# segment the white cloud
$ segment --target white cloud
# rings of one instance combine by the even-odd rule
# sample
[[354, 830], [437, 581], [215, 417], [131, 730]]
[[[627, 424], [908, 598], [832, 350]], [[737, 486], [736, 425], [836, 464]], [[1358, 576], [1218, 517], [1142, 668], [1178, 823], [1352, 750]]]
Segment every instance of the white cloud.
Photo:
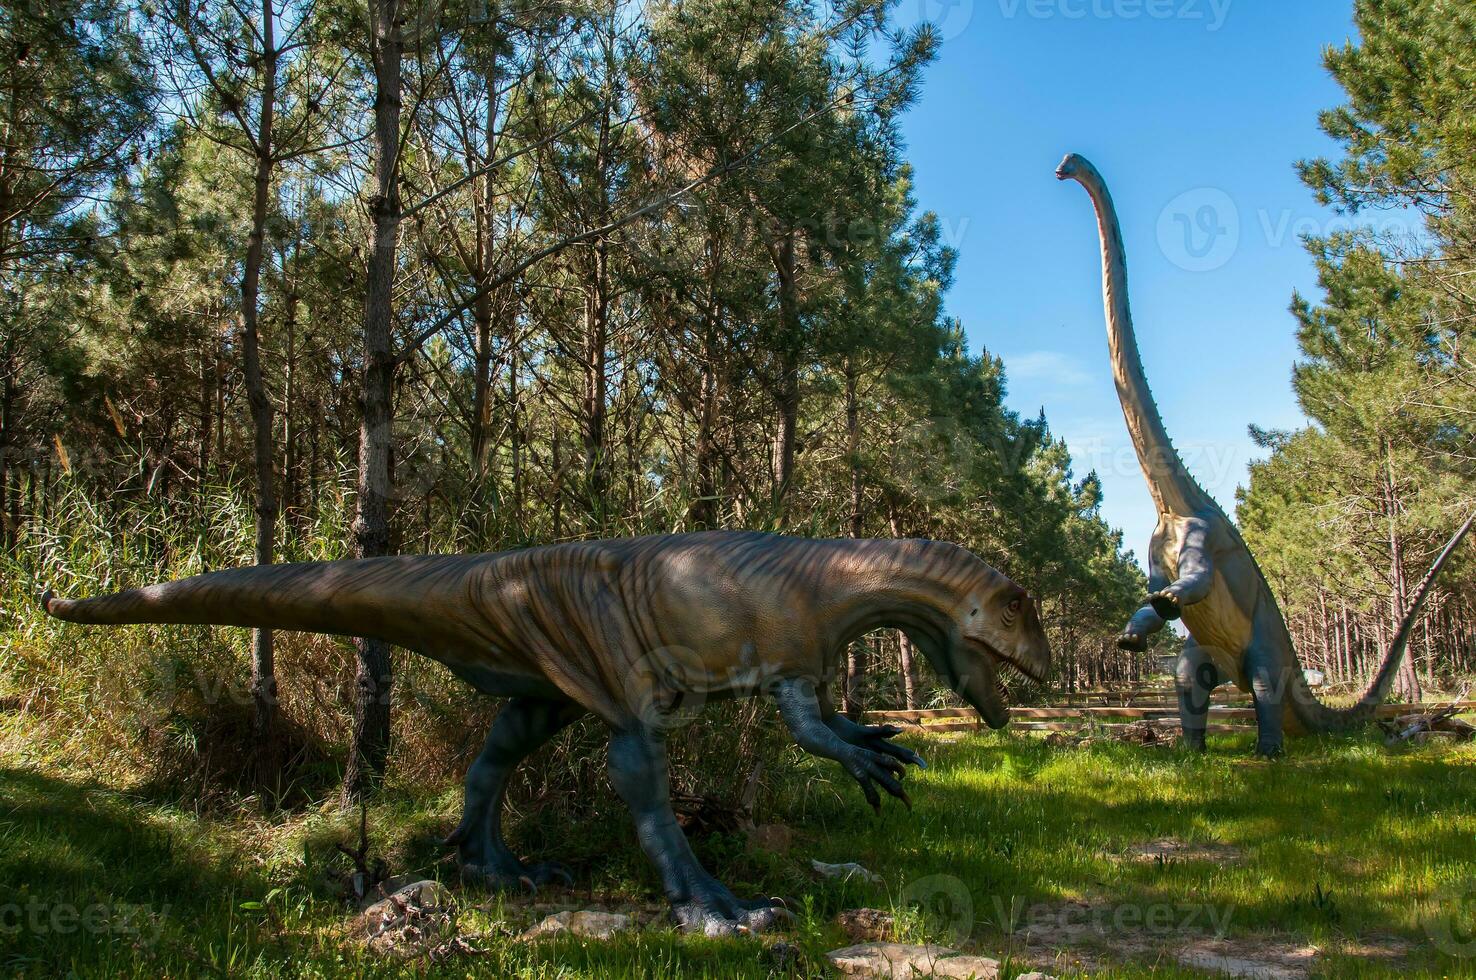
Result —
[[1091, 376], [1083, 364], [1070, 355], [1058, 351], [1046, 350], [1037, 350], [1004, 357], [1006, 377], [1009, 381], [1045, 382], [1062, 386], [1075, 386], [1085, 384], [1091, 380]]

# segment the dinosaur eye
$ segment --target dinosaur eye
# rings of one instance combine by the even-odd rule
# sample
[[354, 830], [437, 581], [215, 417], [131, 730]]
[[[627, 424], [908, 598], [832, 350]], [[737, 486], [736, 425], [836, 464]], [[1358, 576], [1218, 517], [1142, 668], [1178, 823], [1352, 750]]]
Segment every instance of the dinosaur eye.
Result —
[[1007, 607], [1007, 611], [1013, 614], [1019, 613], [1022, 603], [1022, 601], [1018, 596], [1010, 601]]

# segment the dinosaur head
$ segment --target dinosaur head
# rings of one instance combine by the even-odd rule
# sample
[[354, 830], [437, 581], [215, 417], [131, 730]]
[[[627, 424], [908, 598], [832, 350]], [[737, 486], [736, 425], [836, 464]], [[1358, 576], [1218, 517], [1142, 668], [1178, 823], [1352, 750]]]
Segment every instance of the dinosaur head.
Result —
[[1038, 601], [1006, 576], [991, 570], [992, 574], [980, 582], [954, 613], [959, 636], [946, 656], [945, 670], [959, 692], [994, 729], [1008, 723], [1008, 715], [999, 685], [998, 668], [1001, 663], [1037, 682], [1044, 682], [1050, 670], [1051, 654], [1049, 642], [1040, 621]]
[[1059, 180], [1077, 179], [1082, 174], [1091, 168], [1091, 164], [1078, 154], [1074, 153], [1068, 153], [1056, 169], [1055, 174]]

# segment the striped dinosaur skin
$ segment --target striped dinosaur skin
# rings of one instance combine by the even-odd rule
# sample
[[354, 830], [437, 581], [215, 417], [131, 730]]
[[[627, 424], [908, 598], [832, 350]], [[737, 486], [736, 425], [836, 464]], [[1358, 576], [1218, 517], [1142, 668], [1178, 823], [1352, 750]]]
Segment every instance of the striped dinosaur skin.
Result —
[[1175, 670], [1183, 737], [1191, 747], [1203, 750], [1210, 693], [1221, 683], [1232, 682], [1253, 694], [1258, 727], [1257, 753], [1271, 758], [1281, 753], [1285, 729], [1296, 733], [1350, 730], [1368, 724], [1389, 691], [1418, 613], [1437, 575], [1476, 519], [1476, 512], [1457, 530], [1413, 594], [1401, 624], [1373, 682], [1355, 706], [1339, 710], [1322, 705], [1308, 687], [1277, 600], [1237, 528], [1213, 498], [1194, 481], [1170, 441], [1147, 384], [1133, 330], [1128, 298], [1125, 252], [1115, 208], [1102, 176], [1088, 160], [1070, 153], [1056, 170], [1057, 179], [1077, 181], [1089, 192], [1096, 213], [1101, 246], [1104, 301], [1113, 374], [1125, 420], [1160, 519], [1149, 546], [1150, 595], [1125, 628], [1117, 645], [1141, 653], [1150, 635], [1181, 615], [1190, 634]]
[[996, 678], [1000, 662], [1041, 681], [1049, 670], [1050, 653], [1034, 601], [1023, 589], [960, 546], [921, 540], [815, 540], [746, 532], [706, 532], [544, 546], [506, 553], [462, 556], [411, 556], [237, 568], [80, 601], [43, 596], [45, 611], [59, 619], [86, 624], [187, 623], [298, 630], [377, 637], [435, 659], [487, 694], [510, 697], [467, 777], [465, 818], [449, 840], [460, 847], [464, 872], [500, 887], [567, 877], [556, 865], [525, 865], [501, 841], [501, 797], [512, 767], [564, 726], [590, 712], [609, 728], [611, 781], [633, 811], [641, 843], [659, 870], [679, 922], [709, 932], [768, 925], [776, 914], [763, 903], [741, 902], [701, 869], [675, 822], [667, 796], [663, 735], [695, 700], [769, 694], [801, 747], [840, 762], [876, 807], [878, 786], [906, 802], [900, 779], [905, 763], [922, 764], [914, 752], [889, 741], [896, 729], [855, 725], [833, 711], [827, 691], [848, 642], [876, 628], [903, 628], [937, 671], [996, 728], [1009, 720]]

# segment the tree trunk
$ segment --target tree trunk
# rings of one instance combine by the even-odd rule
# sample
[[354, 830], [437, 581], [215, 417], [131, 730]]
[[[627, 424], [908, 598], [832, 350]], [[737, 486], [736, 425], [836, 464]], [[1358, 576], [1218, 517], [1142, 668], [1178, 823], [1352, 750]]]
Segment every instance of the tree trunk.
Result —
[[[898, 630], [899, 658], [904, 690], [904, 708], [913, 709], [918, 707], [918, 698], [920, 687], [913, 646], [905, 631]], [[895, 538], [902, 537], [895, 505], [889, 500], [888, 505], [888, 517], [891, 534]]]
[[707, 256], [709, 275], [702, 319], [702, 358], [700, 367], [699, 400], [695, 441], [695, 492], [688, 508], [688, 520], [694, 529], [708, 529], [717, 527], [718, 462], [715, 427], [717, 423], [719, 399], [717, 333], [719, 328], [719, 304], [716, 291], [721, 250], [717, 240], [715, 227], [710, 224], [707, 239]]
[[771, 252], [777, 275], [780, 313], [780, 337], [778, 348], [777, 422], [773, 446], [773, 499], [776, 508], [782, 515], [794, 475], [800, 395], [798, 374], [801, 339], [796, 278], [796, 233], [791, 229]]
[[609, 335], [609, 318], [608, 243], [602, 238], [595, 245], [591, 283], [586, 292], [586, 330], [584, 414], [583, 426], [584, 476], [588, 513], [602, 530], [606, 526], [609, 484], [609, 452], [606, 443], [606, 409], [608, 398], [607, 366]]
[[[496, 262], [495, 248], [496, 206], [495, 175], [489, 171], [483, 177], [476, 224], [478, 233], [477, 250], [478, 259], [477, 282], [479, 289], [473, 308], [476, 336], [471, 436], [472, 469], [475, 485], [480, 487], [484, 481], [488, 451], [488, 432], [490, 416], [494, 293], [480, 291], [480, 287], [491, 280]], [[487, 73], [488, 98], [485, 117], [484, 166], [490, 165], [496, 154], [498, 101], [495, 63]]]
[[[364, 355], [356, 512], [354, 524], [354, 554], [361, 559], [390, 553], [389, 512], [391, 490], [392, 408], [396, 363], [392, 347], [393, 291], [401, 208], [398, 190], [398, 156], [401, 104], [401, 48], [398, 0], [369, 0], [372, 55], [376, 86], [374, 133], [374, 193], [368, 203], [373, 225], [370, 257], [368, 262], [363, 333]], [[388, 643], [377, 639], [357, 639], [356, 691], [352, 743], [344, 790], [348, 799], [359, 799], [382, 782], [390, 744], [392, 665]]]
[[[273, 564], [275, 527], [278, 510], [274, 487], [273, 406], [265, 386], [260, 355], [259, 312], [260, 273], [263, 262], [265, 225], [271, 186], [273, 159], [272, 134], [277, 61], [271, 0], [262, 0], [263, 44], [261, 67], [263, 90], [256, 144], [256, 158], [252, 218], [242, 282], [242, 340], [244, 377], [253, 424], [253, 452], [256, 481], [256, 509], [255, 560], [258, 565]], [[277, 698], [272, 630], [259, 628], [253, 632], [252, 663], [253, 732], [256, 750], [257, 779], [262, 788], [276, 790], [281, 772], [276, 750]]]
[[[1401, 504], [1392, 457], [1392, 446], [1386, 443], [1386, 475], [1387, 483], [1386, 506], [1389, 540], [1390, 578], [1390, 619], [1389, 634], [1391, 638], [1396, 635], [1406, 606], [1406, 591], [1403, 564], [1403, 543], [1398, 531], [1398, 520]], [[1421, 689], [1412, 649], [1407, 649], [1398, 669], [1395, 686], [1397, 694], [1406, 702], [1418, 702], [1421, 698]]]
[[[853, 360], [847, 357], [844, 365], [848, 463], [850, 472], [850, 530], [852, 538], [860, 538], [863, 532], [862, 487], [859, 456], [860, 448], [859, 415], [856, 369]], [[864, 666], [857, 642], [848, 645], [844, 699], [844, 711], [854, 717], [860, 714], [860, 691]]]

